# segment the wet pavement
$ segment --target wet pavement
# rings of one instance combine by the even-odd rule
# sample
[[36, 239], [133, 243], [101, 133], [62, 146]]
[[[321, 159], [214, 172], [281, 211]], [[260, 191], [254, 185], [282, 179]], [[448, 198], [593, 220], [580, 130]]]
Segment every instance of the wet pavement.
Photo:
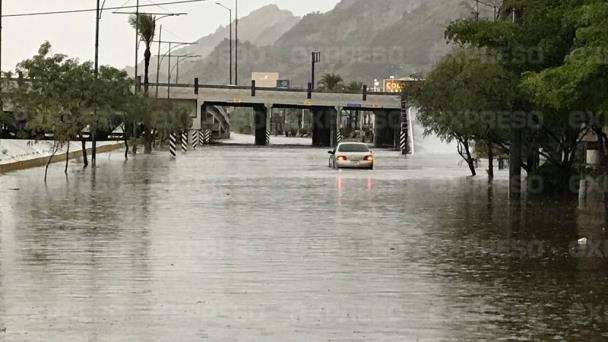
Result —
[[603, 341], [608, 339], [608, 286], [604, 249], [583, 255], [574, 253], [572, 243], [585, 234], [597, 240], [605, 239], [606, 212], [598, 194], [587, 196], [583, 206], [558, 200], [509, 202], [504, 173], [491, 186], [485, 177], [470, 178], [454, 156], [417, 156], [406, 160], [395, 152], [379, 151], [376, 171], [338, 171], [327, 169], [327, 150], [306, 148], [259, 148], [242, 146], [214, 147], [188, 154], [171, 163], [165, 153], [122, 161], [120, 152], [102, 156], [95, 171], [73, 167], [67, 180], [60, 165], [52, 165], [47, 186], [43, 184], [43, 169], [34, 169], [0, 176], [0, 341], [499, 341], [529, 340]]

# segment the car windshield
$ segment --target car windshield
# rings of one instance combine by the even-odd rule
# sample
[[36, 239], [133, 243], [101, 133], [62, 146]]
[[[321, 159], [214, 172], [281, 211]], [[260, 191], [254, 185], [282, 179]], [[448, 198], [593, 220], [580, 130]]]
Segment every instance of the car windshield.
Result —
[[339, 152], [345, 152], [349, 153], [356, 152], [360, 152], [362, 153], [369, 152], [369, 148], [366, 145], [362, 144], [343, 144], [339, 146]]

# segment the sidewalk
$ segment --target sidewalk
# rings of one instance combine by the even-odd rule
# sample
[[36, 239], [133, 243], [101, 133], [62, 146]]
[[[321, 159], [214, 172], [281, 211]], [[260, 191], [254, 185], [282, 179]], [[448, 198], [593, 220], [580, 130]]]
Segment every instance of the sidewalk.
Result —
[[[7, 172], [42, 166], [46, 165], [52, 153], [53, 145], [52, 141], [13, 140], [11, 139], [0, 139], [0, 172]], [[98, 153], [103, 153], [122, 148], [125, 145], [121, 142], [110, 141], [112, 142], [98, 142], [97, 148]], [[80, 141], [69, 142], [70, 150], [69, 159], [74, 159], [82, 156], [82, 146]], [[63, 161], [66, 159], [67, 144], [58, 150], [52, 160], [53, 163]], [[91, 143], [87, 141], [87, 152], [90, 157], [91, 151]]]

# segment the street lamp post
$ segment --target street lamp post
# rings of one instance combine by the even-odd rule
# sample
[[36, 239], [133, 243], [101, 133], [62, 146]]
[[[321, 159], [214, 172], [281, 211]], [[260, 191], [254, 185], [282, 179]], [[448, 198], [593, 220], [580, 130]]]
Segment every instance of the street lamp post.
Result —
[[232, 85], [233, 76], [232, 71], [233, 73], [233, 51], [232, 32], [233, 28], [232, 27], [232, 9], [226, 6], [219, 2], [216, 2], [216, 4], [222, 7], [228, 11], [229, 13], [229, 38], [230, 50], [229, 77], [229, 84]]
[[[186, 45], [194, 45], [197, 43], [185, 42], [181, 42], [167, 41], [157, 40], [159, 41], [154, 41], [159, 44], [159, 45], [165, 43], [169, 44], [169, 48], [167, 53], [161, 58], [160, 58], [158, 63], [160, 66], [160, 64], [166, 55], [168, 58], [168, 65], [167, 72], [168, 70], [167, 79], [167, 97], [169, 100], [170, 96], [170, 89], [171, 81], [170, 77], [171, 71], [171, 51], [175, 48]], [[157, 81], [157, 85], [158, 87], [158, 83]]]
[[[98, 78], [99, 70], [99, 43], [100, 25], [101, 13], [103, 9], [100, 6], [100, 0], [96, 0], [96, 21], [95, 44], [95, 80], [99, 79]], [[96, 161], [96, 146], [97, 112], [97, 108], [95, 105], [94, 112], [94, 121], [92, 126], [90, 127], [92, 143], [91, 159], [93, 167], [95, 167]]]
[[[187, 59], [192, 58], [199, 58], [202, 56], [198, 55], [178, 55], [176, 56], [172, 56], [177, 58], [177, 60], [176, 65], [170, 70], [176, 69], [176, 73], [175, 84], [179, 84], [179, 67], [180, 63], [184, 61], [183, 60]], [[181, 62], [180, 59], [182, 59], [182, 61]]]
[[[155, 18], [155, 23], [163, 19], [170, 17], [174, 17], [187, 15], [188, 13], [179, 12], [177, 13], [153, 13], [131, 12], [113, 12], [113, 14], [120, 14], [135, 15], [138, 17], [140, 15], [151, 15], [153, 16], [160, 15], [160, 17]], [[159, 43], [158, 52], [157, 64], [156, 81], [156, 98], [158, 98], [158, 88], [160, 68], [160, 45]], [[140, 40], [139, 39], [139, 32], [138, 35], [138, 40], [136, 46], [136, 57], [135, 70], [137, 71], [138, 65], [139, 61], [138, 56], [138, 48]], [[159, 32], [159, 41], [162, 41], [162, 25], [160, 25]], [[138, 31], [138, 25], [139, 21], [137, 19], [136, 31]], [[136, 71], [135, 75], [137, 78], [137, 73]]]

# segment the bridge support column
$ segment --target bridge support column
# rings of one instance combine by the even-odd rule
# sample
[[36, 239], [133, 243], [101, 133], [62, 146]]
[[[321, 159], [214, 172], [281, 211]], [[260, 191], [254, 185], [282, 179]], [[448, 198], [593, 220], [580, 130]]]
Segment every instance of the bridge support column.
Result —
[[320, 147], [331, 147], [336, 146], [336, 137], [337, 113], [335, 108], [317, 107], [315, 108], [311, 108], [312, 116], [312, 130], [313, 146]]
[[375, 117], [375, 130], [374, 145], [378, 148], [392, 148], [396, 150], [399, 148], [400, 144], [401, 122], [401, 112], [393, 110], [392, 111], [382, 110], [374, 111]]
[[335, 108], [336, 112], [336, 143], [333, 145], [335, 146], [343, 141], [343, 129], [342, 125], [343, 121], [342, 117], [343, 111], [343, 107], [337, 107]]
[[[266, 104], [267, 113], [266, 116], [266, 130], [265, 141], [265, 145], [270, 145], [270, 130], [272, 126], [273, 112], [273, 108], [272, 104]], [[275, 128], [275, 133], [276, 131], [276, 126]]]
[[269, 127], [268, 122], [268, 114], [269, 112], [265, 105], [254, 105], [253, 109], [254, 113], [254, 123], [255, 141], [255, 145], [259, 146], [263, 146], [267, 145], [267, 138], [266, 134]]

